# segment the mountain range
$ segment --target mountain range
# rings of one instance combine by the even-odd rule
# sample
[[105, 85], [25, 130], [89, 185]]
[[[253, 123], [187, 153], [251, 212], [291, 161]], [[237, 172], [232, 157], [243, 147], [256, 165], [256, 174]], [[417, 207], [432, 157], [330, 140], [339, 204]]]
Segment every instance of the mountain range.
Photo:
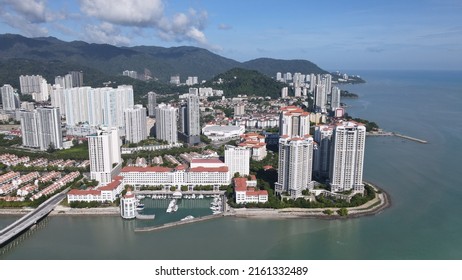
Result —
[[277, 72], [328, 73], [315, 64], [306, 60], [285, 60], [266, 58], [260, 58], [244, 62], [240, 62], [216, 54], [202, 48], [186, 46], [168, 48], [152, 46], [119, 47], [107, 44], [97, 44], [80, 41], [66, 42], [53, 37], [28, 38], [20, 35], [12, 34], [0, 34], [0, 83], [11, 83], [16, 84], [19, 75], [42, 74], [46, 79], [51, 79], [58, 75], [63, 75], [72, 70], [84, 71], [86, 77], [102, 75], [107, 76], [121, 75], [124, 70], [134, 70], [142, 74], [148, 69], [152, 76], [162, 82], [168, 82], [171, 75], [179, 75], [182, 81], [189, 76], [198, 76], [199, 80], [207, 80], [219, 74], [234, 68], [243, 68], [257, 71], [271, 77], [275, 76]]

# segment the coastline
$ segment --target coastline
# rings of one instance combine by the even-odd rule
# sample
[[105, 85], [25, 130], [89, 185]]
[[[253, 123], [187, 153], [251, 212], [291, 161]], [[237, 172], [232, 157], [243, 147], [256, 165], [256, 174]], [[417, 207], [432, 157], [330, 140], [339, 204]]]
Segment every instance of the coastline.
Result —
[[[263, 218], [267, 219], [294, 218], [304, 218], [327, 219], [346, 219], [380, 214], [385, 209], [391, 206], [390, 196], [385, 192], [372, 183], [366, 182], [370, 185], [378, 192], [376, 198], [360, 206], [348, 208], [348, 216], [341, 216], [336, 213], [339, 208], [295, 208], [273, 209], [252, 208], [248, 209], [247, 208], [233, 209], [229, 212], [224, 214], [226, 216], [232, 216], [240, 218]], [[335, 213], [331, 215], [327, 215], [322, 212], [328, 209], [332, 210]]]
[[[304, 218], [327, 219], [343, 219], [354, 218], [379, 214], [385, 209], [391, 206], [391, 201], [388, 194], [373, 183], [365, 182], [370, 185], [378, 192], [376, 198], [360, 206], [348, 208], [348, 216], [340, 216], [335, 212], [340, 208], [292, 208], [276, 209], [254, 208], [232, 208], [228, 211], [222, 214], [222, 216], [229, 216], [241, 218], [265, 218], [269, 219], [288, 218]], [[78, 216], [119, 216], [120, 212], [118, 207], [93, 208], [72, 208], [59, 205], [48, 215], [53, 216], [69, 215]], [[31, 208], [23, 208], [17, 209], [12, 208], [8, 209], [0, 209], [0, 215], [25, 215], [33, 209]], [[327, 215], [322, 212], [328, 209], [332, 210], [335, 214]]]

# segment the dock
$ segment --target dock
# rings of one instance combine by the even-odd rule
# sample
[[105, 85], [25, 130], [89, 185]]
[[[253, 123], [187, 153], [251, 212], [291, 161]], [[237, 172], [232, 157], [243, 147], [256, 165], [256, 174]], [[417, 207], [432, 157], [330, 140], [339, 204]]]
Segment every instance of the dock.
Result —
[[133, 231], [138, 232], [147, 232], [159, 230], [173, 227], [186, 224], [189, 224], [197, 222], [205, 221], [222, 217], [225, 216], [222, 214], [217, 214], [213, 215], [209, 215], [201, 217], [194, 218], [189, 220], [180, 221], [168, 223], [162, 225], [149, 227], [137, 228]]

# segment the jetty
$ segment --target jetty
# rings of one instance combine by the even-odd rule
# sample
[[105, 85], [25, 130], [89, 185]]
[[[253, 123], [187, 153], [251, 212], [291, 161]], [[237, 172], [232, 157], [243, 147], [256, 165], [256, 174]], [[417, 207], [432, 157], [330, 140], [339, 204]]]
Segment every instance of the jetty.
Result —
[[423, 144], [427, 144], [428, 142], [428, 141], [421, 139], [409, 136], [394, 132], [380, 131], [376, 132], [367, 132], [366, 136], [393, 136], [416, 142]]
[[205, 221], [222, 217], [225, 215], [221, 214], [215, 214], [213, 215], [209, 215], [186, 220], [168, 223], [162, 225], [149, 227], [137, 228], [133, 231], [138, 232], [147, 232], [159, 230], [173, 227], [181, 225], [194, 223], [196, 222]]
[[397, 133], [393, 133], [394, 135], [394, 136], [409, 140], [424, 144], [427, 144], [428, 142], [428, 141], [420, 139], [413, 137], [408, 136]]

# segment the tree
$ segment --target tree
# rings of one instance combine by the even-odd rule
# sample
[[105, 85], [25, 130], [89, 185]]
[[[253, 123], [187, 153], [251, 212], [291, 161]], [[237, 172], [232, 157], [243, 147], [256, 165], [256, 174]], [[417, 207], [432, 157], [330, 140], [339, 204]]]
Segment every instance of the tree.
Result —
[[50, 142], [50, 143], [47, 150], [48, 153], [54, 153], [56, 151], [55, 146], [53, 142]]
[[341, 216], [347, 216], [348, 214], [348, 209], [344, 208], [339, 208], [341, 209], [337, 210], [337, 214]]

